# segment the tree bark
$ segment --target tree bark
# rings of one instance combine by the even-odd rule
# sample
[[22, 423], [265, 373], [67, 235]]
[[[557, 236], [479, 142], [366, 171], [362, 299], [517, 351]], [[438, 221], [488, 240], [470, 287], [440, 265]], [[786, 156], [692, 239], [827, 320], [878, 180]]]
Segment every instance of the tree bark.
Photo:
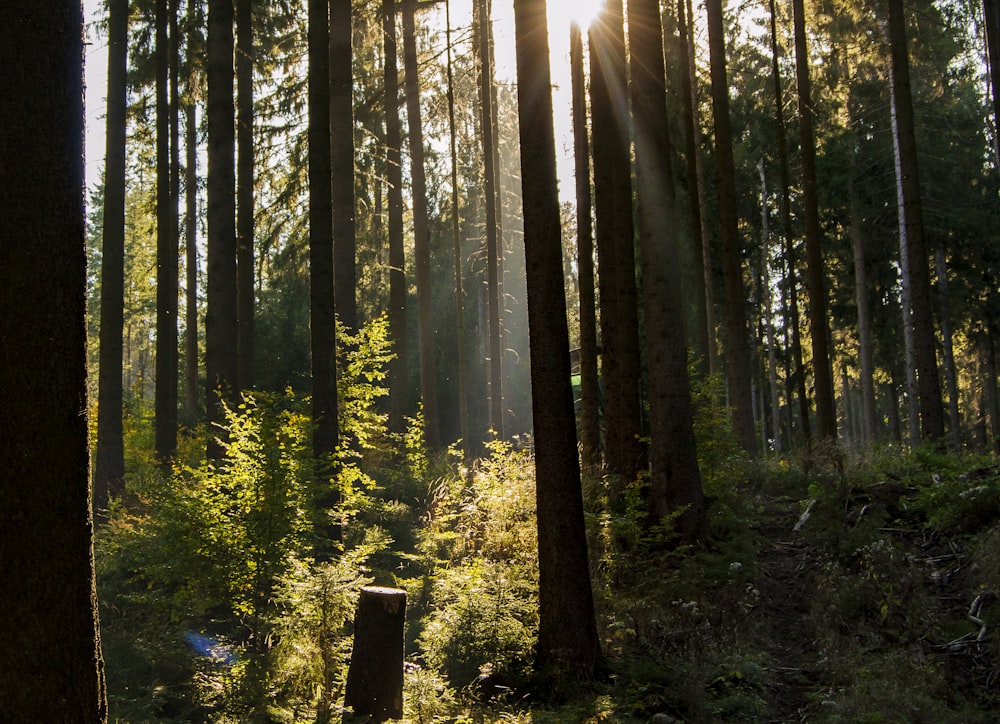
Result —
[[353, 100], [353, 55], [352, 0], [332, 0], [330, 7], [331, 160], [332, 170], [334, 267], [335, 277], [335, 307], [338, 318], [350, 333], [358, 328], [356, 285], [355, 156]]
[[803, 188], [802, 192], [805, 227], [805, 241], [807, 261], [807, 287], [809, 295], [809, 313], [818, 435], [822, 439], [836, 439], [837, 433], [827, 315], [827, 303], [825, 287], [825, 269], [822, 254], [822, 236], [819, 217], [816, 175], [816, 150], [811, 89], [805, 29], [804, 0], [793, 0], [800, 146]]
[[102, 724], [108, 717], [96, 600], [88, 445], [86, 287], [87, 271], [84, 194], [83, 21], [81, 3], [14, 0], [4, 5], [5, 28], [0, 46], [0, 90], [7, 101], [0, 105], [0, 155], [4, 166], [0, 178], [0, 332], [0, 470], [0, 558], [3, 562], [0, 595], [5, 607], [0, 623], [0, 721]]
[[701, 537], [708, 528], [694, 433], [687, 360], [688, 350], [684, 326], [671, 147], [668, 130], [663, 39], [658, 0], [629, 0], [628, 9], [632, 106], [634, 127], [636, 183], [646, 341], [646, 358], [649, 369], [650, 445], [650, 522], [658, 523], [675, 514], [671, 523], [684, 540], [691, 541]]
[[943, 360], [948, 392], [948, 408], [950, 427], [949, 443], [952, 451], [957, 453], [960, 449], [961, 418], [959, 411], [959, 395], [950, 312], [950, 301], [947, 264], [944, 251], [939, 248], [935, 250], [935, 262], [938, 285], [939, 313], [943, 344]]
[[128, 0], [113, 0], [109, 4], [107, 118], [101, 282], [98, 424], [94, 482], [94, 510], [99, 517], [104, 515], [111, 498], [120, 496], [124, 491], [123, 394], [124, 262], [126, 163], [125, 159], [127, 87]]
[[575, 161], [576, 171], [576, 209], [578, 244], [578, 268], [580, 331], [581, 406], [579, 427], [583, 462], [589, 468], [594, 469], [600, 463], [600, 394], [598, 374], [598, 359], [593, 235], [590, 160], [590, 148], [587, 126], [586, 89], [581, 29], [575, 23], [571, 28], [571, 72]]
[[406, 591], [380, 587], [366, 587], [361, 590], [355, 622], [355, 631], [351, 661], [346, 684], [345, 705], [352, 708], [355, 716], [368, 716], [374, 721], [403, 718], [403, 670]]
[[942, 442], [944, 435], [944, 418], [940, 384], [935, 351], [936, 338], [933, 326], [928, 252], [924, 235], [922, 207], [917, 157], [905, 22], [902, 0], [888, 0], [888, 30], [891, 54], [894, 139], [899, 180], [901, 233], [907, 248], [912, 307], [910, 311], [913, 327], [922, 439], [935, 444]]
[[514, 0], [517, 57], [518, 103], [520, 141], [531, 366], [539, 560], [539, 597], [538, 664], [543, 676], [550, 675], [558, 685], [564, 678], [592, 677], [600, 658], [589, 569], [570, 379], [569, 339], [565, 313], [565, 295], [561, 259], [561, 237], [557, 189], [546, 11], [544, 0]]
[[199, 395], [198, 300], [197, 296], [198, 280], [197, 222], [198, 216], [198, 164], [196, 102], [196, 74], [194, 61], [196, 29], [196, 6], [192, 2], [188, 8], [187, 62], [187, 104], [185, 110], [185, 148], [186, 152], [185, 201], [186, 206], [185, 219], [186, 311], [185, 338], [185, 406], [189, 425], [199, 418]]
[[995, 165], [1000, 166], [1000, 5], [997, 0], [983, 0], [987, 42], [988, 66], [992, 96], [994, 159]]
[[865, 441], [869, 446], [877, 440], [877, 427], [871, 323], [864, 227], [855, 180], [852, 175], [849, 187], [851, 211], [851, 231], [854, 255], [856, 296], [858, 315], [858, 329], [861, 391], [862, 395], [862, 430]]
[[252, 0], [236, 0], [237, 43], [235, 61], [238, 95], [237, 141], [238, 149], [237, 190], [237, 288], [238, 322], [238, 390], [251, 390], [255, 384], [255, 336], [254, 332], [255, 296], [254, 187], [254, 95], [253, 88], [254, 56]]
[[414, 237], [414, 260], [417, 295], [418, 338], [421, 396], [423, 406], [425, 443], [433, 448], [440, 444], [435, 358], [430, 260], [430, 233], [428, 217], [425, 163], [417, 56], [415, 22], [416, 0], [403, 0], [404, 71], [406, 88], [408, 135], [411, 163], [411, 184]]
[[756, 454], [756, 440], [754, 426], [750, 377], [750, 355], [746, 308], [747, 293], [744, 285], [737, 212], [731, 125], [726, 64], [722, 0], [706, 0], [709, 36], [713, 115], [715, 126], [716, 169], [722, 244], [722, 254], [726, 293], [727, 329], [727, 377], [736, 434], [742, 449], [751, 454]]
[[761, 182], [761, 232], [763, 243], [761, 268], [762, 290], [765, 333], [768, 358], [768, 380], [772, 418], [772, 442], [774, 453], [782, 452], [780, 401], [778, 379], [777, 348], [773, 317], [774, 311], [770, 264], [770, 220], [768, 206], [769, 197], [763, 159], [761, 159], [758, 166]]
[[234, 74], [233, 58], [234, 48], [233, 28], [234, 14], [233, 0], [208, 0], [207, 70], [208, 82], [208, 183], [208, 275], [206, 333], [207, 408], [210, 427], [208, 450], [209, 458], [222, 458], [223, 450], [217, 439], [223, 435], [219, 426], [226, 424], [221, 402], [232, 405], [236, 401], [238, 331], [235, 205]]

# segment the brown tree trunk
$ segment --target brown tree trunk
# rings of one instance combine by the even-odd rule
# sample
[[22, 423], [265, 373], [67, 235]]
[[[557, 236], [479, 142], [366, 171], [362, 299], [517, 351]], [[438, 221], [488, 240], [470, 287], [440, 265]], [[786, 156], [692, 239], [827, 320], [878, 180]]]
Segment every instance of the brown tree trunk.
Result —
[[238, 390], [251, 390], [255, 384], [255, 337], [254, 333], [255, 293], [254, 287], [255, 269], [254, 226], [254, 146], [253, 131], [254, 117], [253, 71], [254, 59], [252, 0], [236, 0], [237, 43], [235, 61], [238, 95], [237, 139], [238, 153], [237, 184], [237, 246]]
[[415, 23], [416, 0], [403, 0], [403, 31], [408, 135], [411, 163], [411, 185], [414, 234], [414, 260], [417, 297], [418, 337], [421, 397], [423, 405], [425, 442], [433, 448], [440, 444], [435, 362], [434, 355], [434, 333], [430, 263], [430, 233], [428, 217], [423, 135], [418, 72]]
[[807, 264], [807, 286], [810, 300], [809, 312], [818, 434], [821, 439], [836, 439], [837, 432], [830, 350], [825, 282], [825, 268], [822, 255], [822, 234], [820, 226], [817, 194], [814, 122], [805, 28], [803, 0], [793, 0], [794, 27], [801, 164], [802, 164], [803, 202]]
[[199, 419], [199, 397], [198, 300], [197, 296], [198, 280], [197, 220], [198, 216], [198, 181], [197, 166], [198, 162], [196, 108], [196, 75], [194, 67], [194, 51], [196, 32], [196, 4], [190, 3], [188, 9], [187, 62], [187, 104], [185, 110], [185, 149], [186, 153], [185, 184], [185, 264], [186, 270], [185, 377], [185, 406], [188, 424], [192, 424]]
[[900, 216], [909, 258], [909, 280], [912, 297], [911, 319], [913, 323], [922, 437], [926, 442], [940, 443], [944, 436], [944, 418], [938, 369], [936, 359], [927, 247], [924, 235], [921, 198], [909, 71], [908, 50], [902, 0], [888, 0], [888, 30], [892, 63], [893, 122], [901, 201]]
[[0, 334], [4, 352], [0, 357], [0, 470], [0, 558], [3, 562], [0, 593], [4, 609], [0, 625], [0, 721], [102, 724], [108, 716], [96, 601], [88, 446], [87, 400], [86, 251], [83, 153], [83, 17], [80, 3], [15, 0], [4, 5], [5, 28], [0, 46], [0, 91], [8, 101], [0, 104], [0, 157], [4, 162], [0, 181]]
[[646, 358], [649, 369], [650, 445], [651, 469], [649, 510], [651, 522], [658, 523], [672, 514], [679, 516], [672, 522], [684, 541], [698, 539], [706, 531], [707, 521], [694, 433], [687, 361], [688, 356], [682, 306], [671, 144], [668, 133], [663, 37], [658, 0], [629, 0], [628, 7], [631, 83], [634, 130], [639, 231], [646, 340]]
[[576, 183], [580, 333], [580, 362], [581, 384], [580, 437], [584, 465], [594, 469], [600, 463], [600, 396], [597, 361], [598, 357], [597, 342], [593, 230], [592, 225], [592, 203], [589, 142], [587, 125], [586, 86], [584, 78], [582, 32], [575, 23], [571, 28], [571, 72]]
[[730, 397], [733, 408], [735, 431], [740, 444], [747, 453], [756, 454], [756, 446], [750, 377], [750, 353], [746, 309], [747, 292], [744, 285], [738, 226], [732, 138], [726, 65], [722, 0], [706, 0], [708, 20], [716, 159], [717, 185], [722, 242], [722, 254], [726, 291], [727, 329], [727, 377]]
[[546, 11], [544, 0], [514, 0], [522, 180], [533, 409], [539, 562], [539, 620], [537, 654], [540, 671], [558, 686], [565, 678], [592, 677], [600, 657], [589, 571], [570, 379], [569, 341], [561, 260], [561, 237], [557, 189]]
[[355, 619], [353, 648], [345, 693], [345, 705], [351, 707], [355, 716], [368, 716], [374, 721], [403, 718], [403, 685], [404, 633], [406, 594], [403, 590], [379, 587], [366, 587], [361, 590]]
[[859, 347], [860, 375], [862, 398], [862, 430], [865, 441], [870, 445], [877, 440], [877, 424], [874, 382], [874, 367], [872, 345], [871, 318], [867, 274], [867, 263], [865, 251], [865, 234], [856, 184], [853, 178], [850, 183], [851, 227], [854, 255]]
[[94, 509], [97, 515], [103, 516], [112, 497], [120, 496], [124, 491], [123, 398], [124, 257], [125, 215], [126, 76], [128, 32], [128, 0], [113, 0], [109, 5], [107, 115], [103, 233], [101, 270], [100, 335], [97, 440], [94, 476]]
[[352, 0], [332, 0], [330, 6], [331, 161], [332, 169], [334, 270], [335, 276], [335, 307], [338, 318], [349, 332], [358, 328], [356, 290], [355, 154], [353, 102]]
[[234, 72], [233, 60], [234, 46], [233, 29], [234, 13], [233, 0], [208, 0], [207, 70], [208, 82], [208, 172], [207, 181], [208, 203], [208, 274], [206, 334], [207, 409], [210, 426], [208, 452], [210, 458], [220, 459], [224, 452], [217, 439], [224, 436], [219, 426], [226, 424], [221, 401], [232, 405], [236, 401], [238, 328], [235, 207]]
[[959, 411], [959, 395], [950, 312], [950, 301], [947, 265], [944, 252], [941, 248], [935, 250], [935, 260], [938, 285], [939, 312], [943, 343], [943, 360], [948, 392], [948, 410], [950, 426], [949, 444], [953, 452], [959, 452], [961, 444], [961, 419]]

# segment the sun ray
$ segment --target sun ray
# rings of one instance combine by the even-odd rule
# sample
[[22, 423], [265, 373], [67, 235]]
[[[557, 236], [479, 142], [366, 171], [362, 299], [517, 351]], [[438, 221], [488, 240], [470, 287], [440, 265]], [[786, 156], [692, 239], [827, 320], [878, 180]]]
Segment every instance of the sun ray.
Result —
[[605, 4], [605, 0], [549, 0], [548, 7], [549, 23], [552, 28], [564, 28], [574, 23], [586, 30], [596, 17]]

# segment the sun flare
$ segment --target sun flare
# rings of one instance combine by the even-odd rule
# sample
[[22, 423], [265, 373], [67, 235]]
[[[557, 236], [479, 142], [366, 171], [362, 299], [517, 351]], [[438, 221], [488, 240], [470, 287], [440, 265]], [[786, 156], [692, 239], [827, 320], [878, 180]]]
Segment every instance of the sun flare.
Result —
[[550, 26], [554, 28], [564, 28], [575, 22], [585, 31], [591, 24], [605, 4], [605, 0], [548, 0], [548, 13]]

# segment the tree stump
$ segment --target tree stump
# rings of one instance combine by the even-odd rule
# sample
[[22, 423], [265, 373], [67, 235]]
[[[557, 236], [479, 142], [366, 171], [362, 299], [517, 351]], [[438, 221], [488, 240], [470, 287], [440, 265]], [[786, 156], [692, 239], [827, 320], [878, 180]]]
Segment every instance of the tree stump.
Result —
[[345, 705], [352, 708], [355, 716], [367, 716], [376, 721], [403, 718], [403, 631], [405, 615], [406, 593], [402, 590], [383, 587], [364, 587], [361, 591], [355, 623], [355, 633], [351, 661], [346, 684]]

